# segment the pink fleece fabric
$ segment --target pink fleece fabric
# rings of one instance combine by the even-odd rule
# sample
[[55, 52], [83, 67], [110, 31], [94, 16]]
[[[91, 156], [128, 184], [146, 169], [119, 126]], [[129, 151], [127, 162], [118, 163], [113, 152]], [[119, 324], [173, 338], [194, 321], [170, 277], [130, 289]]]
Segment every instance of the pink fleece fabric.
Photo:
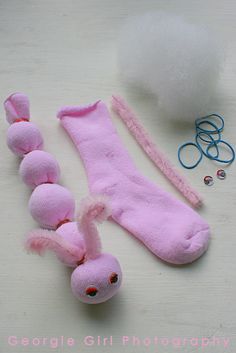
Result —
[[7, 144], [10, 150], [16, 155], [22, 157], [28, 153], [34, 150], [41, 150], [43, 147], [43, 139], [41, 134], [39, 130], [35, 124], [31, 122], [22, 121], [16, 122], [11, 125], [10, 126], [7, 131]]
[[[78, 231], [78, 227], [77, 222], [69, 222], [62, 224], [56, 231], [57, 234], [70, 243], [77, 247], [80, 253], [78, 260], [81, 261], [84, 257], [86, 253], [86, 249], [84, 239], [82, 234]], [[65, 257], [60, 254], [57, 253], [57, 258], [63, 263], [67, 266], [73, 267], [65, 260]]]
[[50, 153], [43, 151], [38, 150], [34, 150], [26, 155], [23, 159], [20, 165], [19, 172], [22, 179], [27, 186], [34, 188], [39, 185], [45, 183], [57, 183], [59, 179], [60, 174], [60, 170], [59, 165], [57, 161]]
[[104, 194], [109, 197], [112, 210], [112, 218], [141, 241], [156, 255], [165, 261], [175, 264], [183, 264], [192, 262], [198, 258], [206, 251], [209, 241], [209, 226], [195, 211], [148, 180], [139, 173], [123, 145], [111, 121], [106, 105], [99, 101], [86, 106], [64, 107], [59, 111], [58, 116], [62, 125], [69, 135], [78, 149], [86, 170], [91, 193]]
[[75, 208], [75, 202], [73, 197], [70, 191], [62, 186], [55, 184], [43, 184], [36, 187], [33, 192], [30, 198], [29, 203], [29, 209], [31, 214], [35, 221], [39, 223], [41, 227], [49, 229], [55, 229], [59, 226], [60, 222], [67, 220], [72, 221], [74, 216]]
[[21, 93], [13, 93], [6, 99], [4, 103], [4, 107], [6, 112], [6, 117], [9, 124], [13, 124], [17, 119], [23, 119], [30, 120], [30, 109], [29, 100], [27, 96], [25, 94]]
[[[96, 304], [101, 303], [106, 301], [115, 295], [119, 289], [122, 282], [122, 274], [120, 266], [118, 261], [115, 257], [110, 254], [106, 253], [102, 253], [99, 257], [91, 260], [90, 259], [85, 262], [76, 268], [73, 272], [71, 278], [71, 286], [73, 294], [80, 300], [85, 303], [90, 304]], [[91, 297], [86, 294], [86, 289], [96, 287], [97, 293], [95, 297], [91, 296]], [[118, 279], [116, 283], [111, 283], [110, 280], [112, 274], [116, 274]]]
[[34, 150], [41, 150], [43, 147], [43, 139], [41, 134], [35, 123], [29, 122], [30, 118], [30, 114], [29, 101], [28, 97], [24, 94], [20, 93], [14, 93], [5, 100], [4, 105], [7, 120], [11, 126], [9, 128], [7, 132], [7, 144], [9, 148], [12, 152], [18, 156], [22, 157], [28, 153]]

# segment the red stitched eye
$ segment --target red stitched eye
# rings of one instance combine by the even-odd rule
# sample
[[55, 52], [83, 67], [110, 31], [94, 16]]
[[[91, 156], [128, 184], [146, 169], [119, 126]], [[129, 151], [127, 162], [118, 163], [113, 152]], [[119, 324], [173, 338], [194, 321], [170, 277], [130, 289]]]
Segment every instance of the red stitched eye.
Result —
[[92, 297], [96, 296], [96, 295], [98, 291], [96, 287], [90, 286], [92, 287], [88, 287], [86, 290], [86, 295], [90, 297]]
[[118, 274], [114, 273], [112, 273], [109, 279], [110, 283], [112, 284], [117, 283], [117, 282], [119, 278], [118, 279]]

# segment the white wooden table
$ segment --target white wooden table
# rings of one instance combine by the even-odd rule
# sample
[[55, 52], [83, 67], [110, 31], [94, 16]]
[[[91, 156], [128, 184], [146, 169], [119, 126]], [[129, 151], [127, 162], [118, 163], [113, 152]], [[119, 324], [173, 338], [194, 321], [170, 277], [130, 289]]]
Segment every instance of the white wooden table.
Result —
[[[17, 176], [19, 160], [9, 152], [5, 144], [6, 123], [3, 109], [1, 105], [0, 179], [1, 201], [0, 292], [0, 351], [6, 353], [81, 352], [129, 352], [203, 352], [201, 338], [221, 338], [219, 345], [205, 347], [204, 352], [219, 353], [236, 351], [236, 336], [235, 297], [236, 291], [236, 259], [235, 208], [236, 204], [235, 165], [227, 169], [227, 180], [215, 182], [214, 186], [206, 187], [202, 180], [205, 174], [215, 175], [217, 167], [206, 159], [195, 171], [180, 170], [205, 197], [205, 206], [201, 212], [211, 225], [212, 239], [209, 250], [203, 258], [189, 266], [175, 267], [162, 263], [120, 227], [107, 222], [100, 227], [104, 249], [118, 257], [123, 267], [124, 283], [119, 295], [103, 305], [87, 306], [78, 302], [70, 292], [70, 272], [49, 253], [43, 258], [26, 254], [22, 245], [26, 233], [36, 226], [26, 209], [30, 192]], [[112, 93], [119, 93], [125, 97], [138, 114], [160, 148], [167, 153], [173, 163], [179, 167], [176, 156], [177, 146], [192, 137], [192, 131], [186, 129], [176, 132], [176, 127], [159, 119], [153, 103], [146, 97], [141, 98], [121, 83], [116, 62], [116, 38], [123, 19], [132, 14], [157, 9], [183, 14], [193, 22], [207, 24], [228, 42], [228, 53], [221, 84], [224, 95], [219, 110], [226, 118], [225, 138], [235, 143], [236, 121], [236, 3], [232, 0], [217, 1], [209, 0], [183, 0], [179, 1], [151, 0], [142, 1], [134, 0], [57, 0], [21, 0], [0, 0], [0, 97], [1, 103], [11, 92], [23, 91], [30, 96], [32, 118], [42, 131], [45, 141], [46, 149], [56, 157], [62, 167], [61, 183], [73, 192], [77, 200], [86, 195], [88, 190], [84, 169], [74, 147], [55, 119], [57, 109], [62, 105], [90, 103], [99, 97], [109, 103]], [[113, 115], [113, 120], [125, 144], [141, 172], [158, 184], [180, 197], [141, 151], [120, 121]], [[82, 339], [87, 336], [113, 336], [113, 345], [105, 347], [96, 344], [87, 347]], [[132, 345], [131, 336], [136, 336], [141, 340], [147, 337], [151, 339], [150, 347]], [[57, 336], [59, 348], [53, 350], [53, 342], [49, 339]], [[26, 347], [19, 341], [24, 336], [32, 341]], [[176, 337], [180, 339], [181, 347], [177, 349], [172, 341]], [[126, 345], [122, 345], [122, 336], [129, 336], [130, 340]], [[75, 345], [69, 346], [66, 338], [73, 338]], [[160, 339], [155, 346], [155, 336]], [[188, 340], [198, 338], [200, 342]], [[14, 337], [8, 342], [10, 335]]]

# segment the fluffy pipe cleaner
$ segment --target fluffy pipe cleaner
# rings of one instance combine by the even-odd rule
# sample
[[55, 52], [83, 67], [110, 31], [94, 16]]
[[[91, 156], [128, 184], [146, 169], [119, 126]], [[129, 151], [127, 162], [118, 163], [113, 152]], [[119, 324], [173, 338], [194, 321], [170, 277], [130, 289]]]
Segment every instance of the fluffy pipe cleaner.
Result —
[[82, 260], [83, 254], [81, 249], [66, 240], [61, 236], [54, 231], [51, 231], [43, 229], [36, 229], [31, 231], [27, 238], [25, 243], [25, 247], [28, 251], [36, 253], [40, 255], [44, 254], [46, 250], [50, 250], [54, 252], [65, 264], [72, 267], [76, 267], [81, 260]]
[[110, 208], [108, 207], [107, 200], [104, 196], [93, 196], [95, 197], [89, 196], [91, 197], [86, 198], [82, 201], [80, 206], [78, 228], [82, 233], [84, 237], [85, 244], [86, 250], [86, 259], [94, 259], [101, 254], [101, 243], [97, 228], [94, 222], [102, 222], [110, 216], [111, 212]]
[[178, 171], [174, 168], [170, 162], [162, 152], [158, 150], [156, 146], [152, 141], [150, 137], [143, 127], [139, 122], [135, 115], [123, 99], [117, 95], [113, 95], [111, 102], [113, 110], [116, 112], [126, 125], [131, 133], [142, 148], [149, 157], [153, 162], [176, 188], [195, 208], [202, 206], [202, 199], [198, 193], [192, 188], [184, 177], [180, 175]]

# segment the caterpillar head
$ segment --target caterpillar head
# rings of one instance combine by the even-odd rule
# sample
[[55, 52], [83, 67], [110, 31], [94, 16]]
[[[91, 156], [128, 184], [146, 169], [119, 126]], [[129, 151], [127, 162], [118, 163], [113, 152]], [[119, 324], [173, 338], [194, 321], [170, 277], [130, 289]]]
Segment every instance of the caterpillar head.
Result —
[[119, 263], [115, 257], [109, 254], [103, 253], [95, 259], [88, 260], [76, 268], [73, 272], [71, 278], [71, 285], [73, 294], [80, 300], [85, 303], [92, 304], [96, 304], [104, 302], [114, 296], [117, 292], [121, 284], [122, 278], [122, 274], [121, 269]]
[[103, 302], [114, 296], [120, 287], [122, 279], [122, 272], [118, 260], [113, 256], [109, 254], [101, 253], [101, 244], [95, 221], [101, 222], [107, 218], [110, 214], [110, 211], [106, 201], [102, 196], [86, 198], [81, 204], [79, 215], [78, 227], [84, 237], [86, 252], [86, 261], [75, 269], [71, 278], [71, 285], [74, 295], [83, 302], [91, 304], [95, 304]]
[[118, 260], [110, 254], [105, 253], [101, 253], [101, 244], [97, 229], [94, 220], [101, 221], [107, 218], [109, 214], [109, 210], [104, 199], [100, 197], [88, 198], [81, 204], [79, 222], [69, 222], [61, 226], [55, 231], [50, 231], [42, 229], [38, 229], [31, 232], [26, 241], [26, 248], [31, 251], [41, 254], [47, 250], [51, 250], [57, 255], [58, 259], [68, 266], [75, 268], [71, 277], [71, 286], [73, 294], [82, 302], [90, 304], [95, 304], [104, 302], [112, 297], [117, 293], [122, 281], [122, 272]]

